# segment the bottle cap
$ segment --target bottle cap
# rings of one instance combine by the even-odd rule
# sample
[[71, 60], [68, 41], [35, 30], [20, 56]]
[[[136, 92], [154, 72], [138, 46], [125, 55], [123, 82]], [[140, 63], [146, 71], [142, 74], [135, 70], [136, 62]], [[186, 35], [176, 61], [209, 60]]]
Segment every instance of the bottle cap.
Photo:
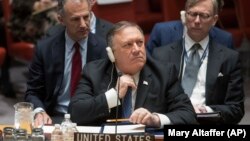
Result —
[[22, 135], [23, 136], [27, 134], [27, 130], [25, 129], [16, 129], [15, 132], [16, 135]]
[[64, 117], [69, 119], [70, 118], [70, 114], [65, 114], [65, 116]]
[[55, 124], [56, 129], [57, 128], [60, 128], [60, 124]]
[[41, 128], [34, 128], [32, 131], [32, 133], [39, 134], [43, 134], [43, 129]]

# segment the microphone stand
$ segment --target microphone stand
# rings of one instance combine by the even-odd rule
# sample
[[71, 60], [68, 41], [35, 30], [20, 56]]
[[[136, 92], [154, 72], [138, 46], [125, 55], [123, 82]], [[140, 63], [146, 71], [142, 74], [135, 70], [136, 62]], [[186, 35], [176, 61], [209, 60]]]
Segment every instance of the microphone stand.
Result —
[[115, 134], [117, 134], [117, 132], [118, 120], [117, 122], [119, 109], [118, 104], [119, 100], [120, 86], [120, 78], [122, 75], [122, 73], [120, 72], [118, 72], [118, 82], [117, 95], [117, 101], [116, 114], [115, 128]]

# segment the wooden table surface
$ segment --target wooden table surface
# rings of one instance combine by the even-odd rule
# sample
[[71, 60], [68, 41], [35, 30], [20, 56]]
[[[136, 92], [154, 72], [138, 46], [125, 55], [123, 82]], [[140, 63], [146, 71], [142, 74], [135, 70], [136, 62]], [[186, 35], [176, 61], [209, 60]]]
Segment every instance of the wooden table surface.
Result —
[[6, 127], [13, 127], [13, 125], [0, 125], [0, 130], [4, 131], [3, 130], [3, 128]]

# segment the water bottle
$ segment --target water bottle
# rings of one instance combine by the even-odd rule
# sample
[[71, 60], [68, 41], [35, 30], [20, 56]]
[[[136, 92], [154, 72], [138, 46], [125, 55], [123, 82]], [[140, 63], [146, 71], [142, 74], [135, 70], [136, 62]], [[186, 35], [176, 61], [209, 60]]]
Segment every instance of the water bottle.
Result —
[[63, 134], [63, 141], [74, 141], [74, 132], [72, 127], [74, 127], [72, 125], [68, 125], [66, 128], [65, 132]]
[[15, 140], [15, 129], [11, 127], [5, 127], [3, 130], [3, 141], [11, 141]]
[[76, 123], [72, 123], [72, 128], [75, 133], [77, 133], [78, 132], [77, 125]]
[[15, 141], [28, 141], [28, 139], [27, 130], [25, 129], [16, 129], [15, 132]]
[[31, 137], [32, 141], [45, 141], [45, 137], [43, 131], [43, 129], [41, 128], [35, 128], [32, 130], [32, 134]]
[[3, 135], [2, 137], [3, 133], [2, 135], [2, 130], [0, 130], [0, 141], [4, 140], [3, 139]]
[[61, 124], [61, 129], [63, 133], [66, 131], [67, 127], [70, 127], [68, 126], [72, 127], [72, 121], [70, 119], [70, 114], [65, 114], [64, 117], [64, 119]]
[[55, 128], [52, 132], [51, 135], [51, 141], [63, 141], [63, 134], [60, 128], [60, 124], [55, 124]]

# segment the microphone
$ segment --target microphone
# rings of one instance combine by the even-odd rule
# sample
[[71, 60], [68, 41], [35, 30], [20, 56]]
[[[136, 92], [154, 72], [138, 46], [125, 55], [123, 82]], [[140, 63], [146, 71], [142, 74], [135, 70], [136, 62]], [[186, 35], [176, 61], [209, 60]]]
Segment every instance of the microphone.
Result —
[[115, 134], [117, 134], [117, 130], [118, 120], [117, 121], [118, 117], [119, 109], [118, 104], [119, 100], [120, 86], [120, 77], [122, 76], [122, 72], [118, 72], [118, 78], [117, 83], [118, 81], [117, 95], [117, 102], [116, 111], [116, 115], [115, 120], [116, 118], [115, 127]]

